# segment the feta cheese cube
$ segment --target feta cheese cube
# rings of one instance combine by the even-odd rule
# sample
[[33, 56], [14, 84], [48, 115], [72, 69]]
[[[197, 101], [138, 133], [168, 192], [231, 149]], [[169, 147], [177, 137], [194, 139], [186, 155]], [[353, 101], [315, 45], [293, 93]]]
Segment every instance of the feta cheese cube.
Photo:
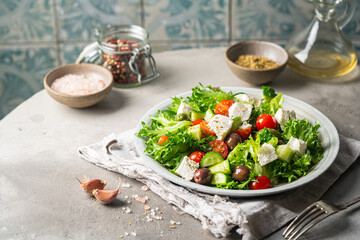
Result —
[[233, 120], [230, 118], [226, 116], [222, 115], [214, 115], [216, 116], [212, 117], [208, 124], [208, 126], [210, 129], [210, 130], [214, 131], [218, 138], [218, 140], [224, 140], [226, 136], [230, 131], [232, 127]]
[[287, 145], [299, 155], [301, 156], [301, 155], [305, 154], [306, 148], [307, 150], [307, 145], [305, 141], [293, 137], [292, 136], [287, 144]]
[[241, 121], [247, 121], [250, 117], [252, 111], [252, 107], [254, 107], [250, 104], [245, 104], [237, 102], [236, 102], [229, 108], [228, 113], [229, 111], [229, 117], [232, 119], [239, 117], [241, 117]]
[[290, 118], [295, 119], [296, 119], [296, 114], [294, 110], [287, 110], [280, 108], [276, 113], [274, 117], [280, 125], [280, 126], [283, 131], [286, 124], [290, 119]]
[[240, 95], [236, 95], [235, 98], [242, 102], [246, 102], [252, 104], [253, 104], [257, 107], [259, 107], [261, 104], [261, 100], [260, 100], [255, 97], [250, 96], [246, 94], [238, 94]]
[[181, 103], [178, 108], [177, 113], [178, 114], [187, 114], [192, 113], [190, 112], [194, 109], [193, 108], [184, 102], [181, 102]]
[[191, 181], [193, 178], [195, 173], [198, 169], [200, 164], [192, 160], [187, 156], [185, 156], [182, 161], [181, 163], [175, 172], [176, 173], [186, 180]]
[[268, 143], [264, 143], [259, 149], [257, 156], [259, 164], [262, 166], [264, 166], [269, 163], [272, 162], [277, 159], [277, 155], [275, 151], [275, 149], [272, 145]]

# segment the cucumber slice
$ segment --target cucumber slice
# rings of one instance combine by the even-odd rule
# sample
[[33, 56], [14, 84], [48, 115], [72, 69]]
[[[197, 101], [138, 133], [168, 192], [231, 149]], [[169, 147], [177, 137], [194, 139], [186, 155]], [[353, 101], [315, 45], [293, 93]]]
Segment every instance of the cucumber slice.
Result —
[[203, 119], [205, 115], [205, 113], [192, 111], [191, 114], [191, 121], [194, 121], [198, 119]]
[[208, 152], [208, 154], [207, 152], [201, 160], [200, 165], [201, 169], [202, 168], [209, 166], [211, 166], [224, 161], [220, 153], [216, 152]]
[[272, 178], [272, 174], [270, 169], [269, 169], [268, 165], [262, 166], [257, 162], [256, 162], [254, 166], [252, 171], [255, 175], [259, 176], [263, 175], [269, 178], [269, 179]]
[[192, 126], [190, 126], [188, 130], [190, 134], [191, 134], [193, 139], [199, 141], [201, 140], [202, 133], [199, 123], [198, 125]]
[[209, 122], [212, 117], [215, 116], [215, 115], [211, 109], [208, 109], [205, 114], [204, 119], [205, 121]]
[[215, 173], [212, 178], [211, 183], [213, 185], [221, 184], [225, 184], [229, 182], [230, 180], [231, 182], [231, 178], [230, 176], [223, 173]]
[[294, 152], [291, 148], [286, 145], [279, 145], [276, 150], [276, 154], [278, 155], [278, 159], [288, 162], [290, 162], [290, 161], [295, 154], [295, 150]]
[[211, 166], [208, 168], [213, 174], [218, 173], [230, 174], [232, 173], [229, 162], [228, 160], [224, 160], [224, 161]]

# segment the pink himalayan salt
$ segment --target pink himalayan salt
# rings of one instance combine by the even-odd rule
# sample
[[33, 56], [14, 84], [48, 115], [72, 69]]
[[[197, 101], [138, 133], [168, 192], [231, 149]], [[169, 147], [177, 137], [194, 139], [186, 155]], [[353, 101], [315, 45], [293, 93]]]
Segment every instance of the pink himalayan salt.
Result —
[[86, 95], [94, 93], [99, 91], [105, 88], [105, 84], [103, 80], [87, 77], [84, 75], [69, 74], [57, 79], [52, 83], [51, 88], [55, 91], [62, 94], [79, 96], [80, 95]]

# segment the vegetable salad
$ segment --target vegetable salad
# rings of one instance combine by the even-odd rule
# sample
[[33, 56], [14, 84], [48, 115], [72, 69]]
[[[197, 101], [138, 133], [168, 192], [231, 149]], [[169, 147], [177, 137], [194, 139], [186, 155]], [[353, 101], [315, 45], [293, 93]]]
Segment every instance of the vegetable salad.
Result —
[[270, 188], [282, 183], [289, 183], [307, 174], [323, 157], [323, 148], [320, 141], [318, 130], [320, 126], [317, 122], [313, 124], [304, 119], [298, 119], [294, 110], [281, 108], [285, 97], [280, 93], [276, 94], [273, 88], [266, 86], [262, 87], [263, 97], [258, 99], [242, 92], [237, 93], [229, 92], [210, 86], [205, 87], [201, 84], [192, 89], [192, 94], [188, 97], [174, 97], [171, 105], [165, 110], [159, 110], [154, 116], [150, 116], [151, 122], [149, 126], [142, 121], [142, 129], [136, 134], [146, 142], [145, 152], [174, 174], [187, 180], [197, 183], [225, 189], [253, 190]]

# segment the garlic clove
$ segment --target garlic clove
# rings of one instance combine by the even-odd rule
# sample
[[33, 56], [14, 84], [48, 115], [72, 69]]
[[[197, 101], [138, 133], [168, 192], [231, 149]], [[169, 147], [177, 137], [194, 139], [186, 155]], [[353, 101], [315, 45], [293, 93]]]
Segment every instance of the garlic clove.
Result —
[[117, 196], [119, 191], [120, 185], [120, 183], [118, 187], [118, 188], [114, 190], [108, 190], [94, 189], [92, 193], [98, 201], [102, 203], [103, 204], [109, 204], [116, 199]]
[[89, 181], [80, 180], [77, 178], [76, 178], [79, 182], [81, 186], [89, 195], [93, 195], [93, 190], [96, 189], [102, 189], [106, 186], [107, 182], [103, 180], [97, 179], [87, 180]]

